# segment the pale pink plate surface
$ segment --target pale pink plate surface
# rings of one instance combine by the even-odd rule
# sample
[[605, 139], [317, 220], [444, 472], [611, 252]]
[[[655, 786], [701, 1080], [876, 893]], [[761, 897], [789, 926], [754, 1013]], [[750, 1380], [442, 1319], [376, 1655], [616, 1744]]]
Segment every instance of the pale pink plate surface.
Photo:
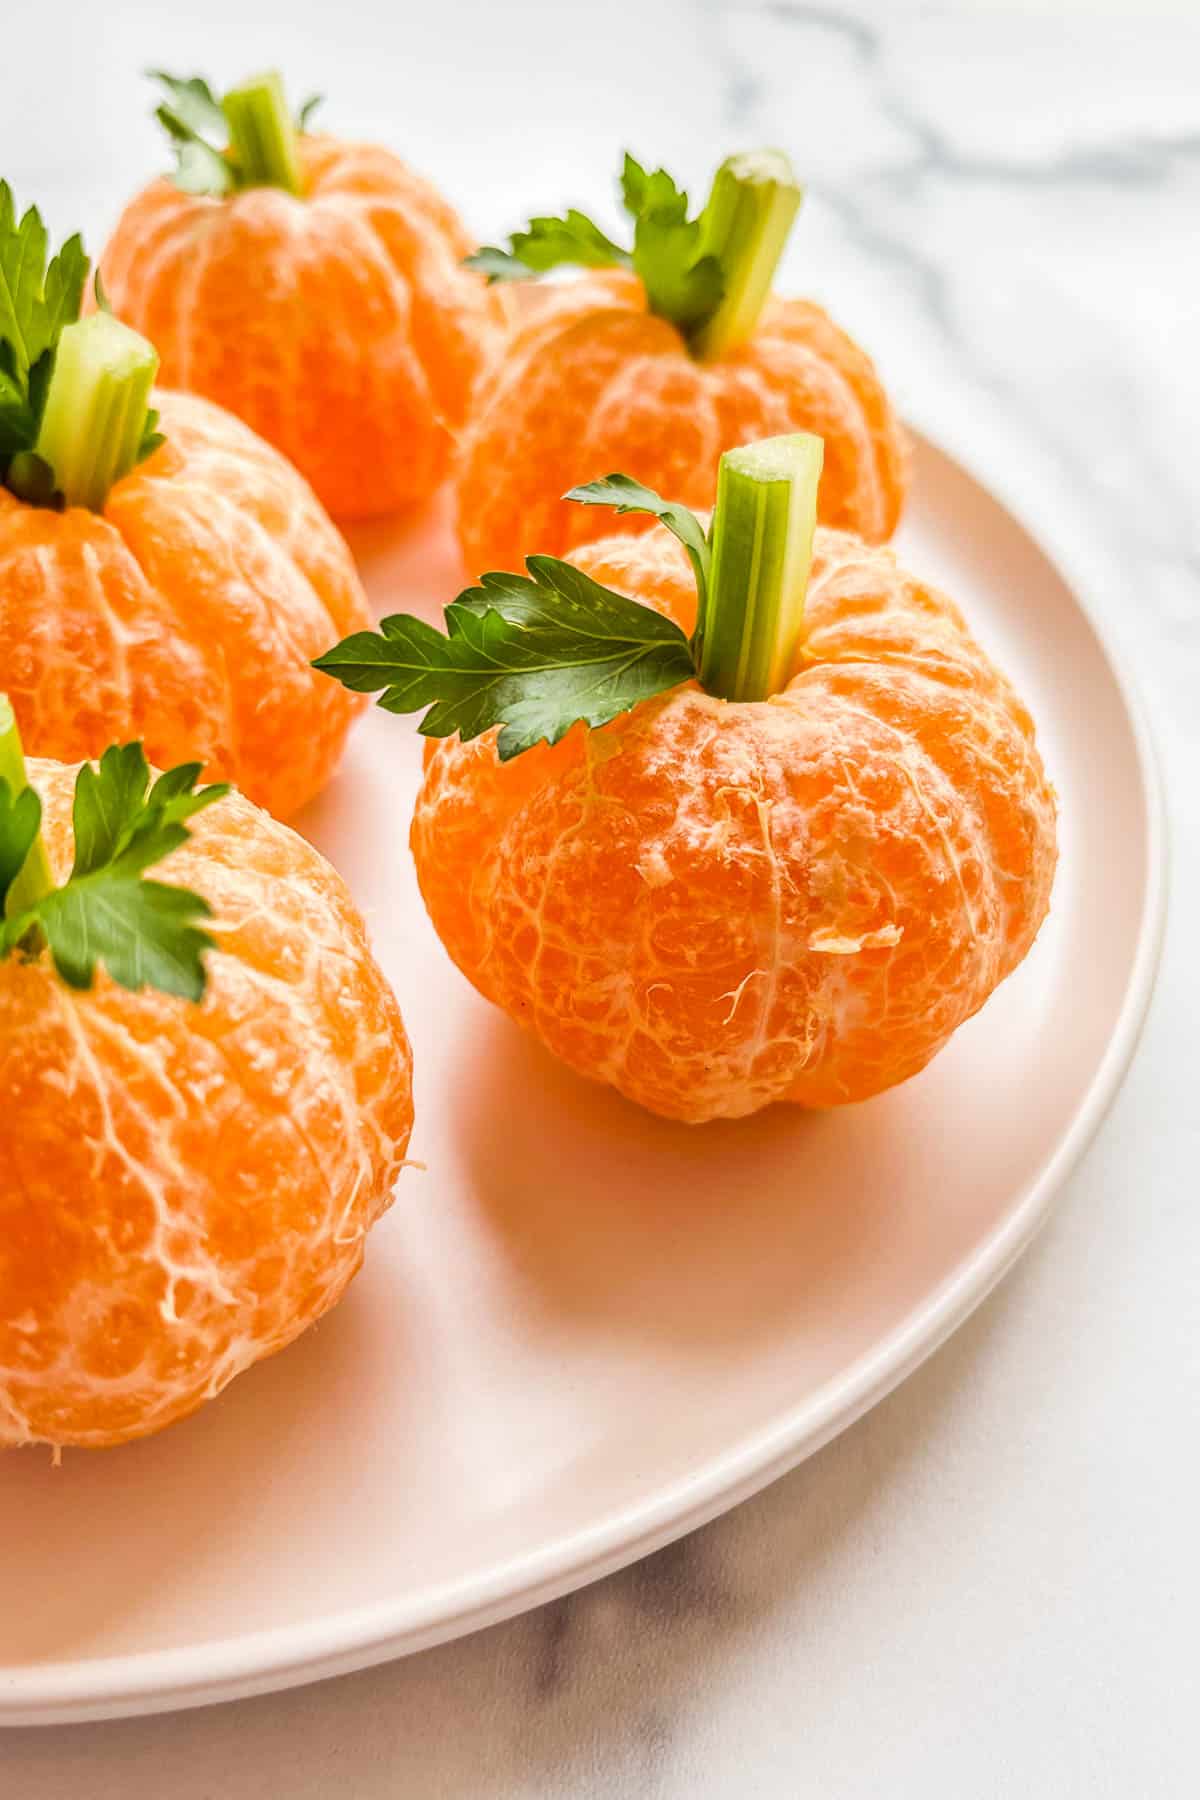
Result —
[[[424, 920], [405, 844], [421, 746], [409, 725], [375, 715], [360, 728], [340, 778], [302, 823], [350, 879], [403, 1005], [418, 1061], [415, 1158], [346, 1303], [294, 1349], [252, 1372], [191, 1422], [125, 1451], [67, 1455], [57, 1471], [43, 1451], [0, 1458], [0, 1722], [116, 1716], [257, 1692], [360, 1666], [463, 1632], [598, 1576], [730, 1506], [825, 1442], [909, 1372], [974, 1307], [1026, 1244], [1117, 1088], [1150, 994], [1162, 911], [1163, 832], [1145, 730], [1083, 604], [1016, 520], [946, 457], [922, 440], [903, 554], [959, 597], [983, 642], [1012, 673], [1033, 710], [1062, 806], [1062, 861], [1052, 918], [1029, 961], [921, 1079], [859, 1110], [813, 1117], [781, 1108], [743, 1123], [690, 1130], [653, 1119], [562, 1071], [467, 989]], [[372, 532], [356, 539], [380, 611], [452, 598], [456, 573], [446, 544]]]

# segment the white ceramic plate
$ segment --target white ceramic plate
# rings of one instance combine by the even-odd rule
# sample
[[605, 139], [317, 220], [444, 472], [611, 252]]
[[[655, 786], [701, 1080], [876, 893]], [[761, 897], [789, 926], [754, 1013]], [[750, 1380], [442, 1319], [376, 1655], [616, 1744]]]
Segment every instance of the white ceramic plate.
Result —
[[[350, 879], [403, 1005], [417, 1056], [417, 1157], [343, 1307], [292, 1350], [250, 1373], [189, 1423], [120, 1452], [11, 1454], [0, 1460], [0, 1721], [18, 1723], [104, 1717], [216, 1701], [343, 1672], [445, 1639], [533, 1605], [634, 1559], [740, 1500], [826, 1442], [912, 1370], [979, 1302], [1027, 1243], [1112, 1098], [1136, 1039], [1156, 965], [1163, 887], [1163, 831], [1151, 755], [1139, 716], [1085, 605], [1018, 522], [948, 458], [922, 440], [903, 553], [952, 592], [1032, 706], [1062, 806], [1062, 858], [1052, 917], [1028, 962], [920, 1079], [860, 1109], [813, 1116], [783, 1108], [740, 1123], [689, 1129], [655, 1120], [564, 1072], [472, 993], [443, 956], [421, 909], [405, 843], [420, 742], [407, 725], [375, 715], [359, 729], [342, 774], [303, 823]], [[457, 581], [447, 543], [361, 533], [357, 542], [379, 608], [445, 603]]]

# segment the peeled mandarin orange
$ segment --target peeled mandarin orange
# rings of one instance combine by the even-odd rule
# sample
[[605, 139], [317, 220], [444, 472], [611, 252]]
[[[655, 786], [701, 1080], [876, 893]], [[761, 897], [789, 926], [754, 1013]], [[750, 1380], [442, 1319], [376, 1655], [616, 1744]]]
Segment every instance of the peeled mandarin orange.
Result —
[[[151, 1433], [188, 1414], [256, 1361], [284, 1347], [336, 1303], [362, 1262], [366, 1232], [388, 1206], [413, 1125], [410, 1052], [397, 1004], [371, 954], [363, 925], [340, 878], [315, 850], [239, 796], [229, 796], [195, 821], [193, 838], [161, 864], [167, 881], [191, 887], [209, 901], [219, 948], [208, 955], [208, 990], [200, 1006], [152, 990], [130, 993], [100, 973], [91, 992], [71, 991], [47, 961], [0, 960], [0, 1424], [0, 1443], [102, 1446]], [[73, 769], [31, 760], [28, 777], [43, 799], [45, 844], [59, 878], [70, 868]]]
[[445, 477], [476, 379], [502, 342], [506, 307], [461, 260], [473, 246], [456, 214], [434, 187], [385, 149], [305, 134], [297, 139], [302, 191], [298, 196], [271, 186], [252, 186], [226, 197], [184, 193], [169, 179], [155, 180], [127, 206], [100, 261], [103, 280], [116, 315], [150, 338], [159, 352], [163, 383], [207, 396], [239, 415], [295, 463], [336, 518], [359, 518], [425, 500]]
[[[1026, 955], [1047, 912], [1056, 859], [1055, 805], [1025, 706], [972, 638], [953, 602], [904, 571], [891, 554], [850, 535], [818, 528], [799, 661], [784, 691], [763, 702], [726, 702], [689, 683], [646, 701], [597, 731], [575, 725], [560, 742], [499, 762], [494, 731], [465, 744], [453, 738], [431, 745], [411, 831], [424, 902], [450, 955], [475, 986], [575, 1069], [665, 1116], [693, 1122], [749, 1114], [775, 1100], [822, 1108], [863, 1100], [919, 1072]], [[696, 589], [682, 546], [661, 532], [611, 537], [578, 550], [570, 559], [599, 582], [657, 609], [691, 631]]]
[[820, 520], [874, 542], [888, 538], [897, 525], [908, 477], [904, 434], [869, 358], [821, 309], [809, 301], [772, 298], [748, 342], [711, 360], [697, 360], [669, 320], [648, 313], [641, 281], [624, 271], [602, 269], [526, 302], [504, 359], [481, 388], [478, 406], [463, 439], [458, 480], [459, 534], [468, 570], [517, 569], [529, 549], [560, 556], [610, 529], [602, 516], [564, 503], [564, 467], [589, 480], [617, 469], [694, 509], [713, 505], [719, 452], [766, 437], [805, 429], [825, 439], [825, 466], [820, 492]]
[[231, 415], [191, 395], [157, 393], [165, 444], [113, 487], [101, 514], [73, 506], [62, 513], [25, 504], [0, 485], [0, 665], [28, 750], [69, 761], [97, 755], [114, 739], [142, 739], [151, 760], [161, 766], [199, 759], [211, 778], [229, 778], [275, 815], [291, 814], [327, 782], [361, 702], [318, 676], [308, 665], [334, 634], [367, 622], [367, 604], [348, 549], [306, 483], [284, 459]]

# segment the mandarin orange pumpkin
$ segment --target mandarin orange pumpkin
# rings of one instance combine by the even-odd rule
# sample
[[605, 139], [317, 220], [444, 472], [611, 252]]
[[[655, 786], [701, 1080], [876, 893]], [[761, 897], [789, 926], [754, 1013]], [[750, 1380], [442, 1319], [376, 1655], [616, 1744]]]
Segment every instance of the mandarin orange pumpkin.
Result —
[[617, 534], [578, 549], [567, 562], [531, 556], [526, 577], [492, 574], [448, 608], [445, 639], [420, 621], [394, 618], [332, 650], [320, 665], [397, 712], [432, 704], [420, 728], [433, 737], [411, 830], [421, 892], [443, 944], [471, 982], [573, 1068], [666, 1116], [693, 1122], [749, 1114], [775, 1100], [822, 1108], [863, 1100], [919, 1072], [1026, 955], [1047, 912], [1056, 859], [1055, 805], [1024, 704], [974, 640], [954, 603], [855, 535], [814, 528], [819, 445], [804, 437], [766, 442], [724, 455], [712, 529], [624, 477], [609, 477], [573, 497], [647, 509], [680, 537]]
[[[32, 759], [25, 771], [11, 716], [0, 699], [0, 1115], [0, 1445], [106, 1446], [151, 1433], [188, 1414], [253, 1363], [285, 1346], [336, 1303], [362, 1262], [367, 1231], [389, 1204], [412, 1126], [411, 1061], [403, 1023], [343, 882], [313, 848], [238, 795], [190, 794], [195, 770], [177, 770], [147, 791], [148, 771], [139, 745], [108, 751], [98, 772]], [[42, 829], [15, 881], [9, 855], [17, 829], [38, 824]], [[139, 879], [146, 862], [163, 857], [169, 885]], [[180, 820], [213, 801], [191, 838]], [[191, 923], [209, 915], [211, 936]]]
[[152, 346], [102, 311], [75, 323], [88, 262], [76, 238], [45, 267], [46, 234], [33, 208], [18, 223], [8, 189], [0, 184], [0, 277], [18, 300], [10, 314], [0, 313], [0, 667], [30, 752], [69, 761], [96, 755], [115, 737], [141, 739], [160, 766], [195, 759], [214, 777], [227, 777], [278, 816], [294, 812], [328, 780], [358, 707], [315, 674], [309, 661], [334, 632], [367, 623], [367, 605], [348, 548], [306, 482], [285, 459], [230, 414], [193, 395], [151, 391], [156, 363]]
[[634, 248], [627, 254], [580, 214], [537, 219], [504, 250], [488, 247], [470, 260], [494, 281], [519, 281], [563, 264], [584, 264], [586, 276], [526, 304], [505, 355], [486, 382], [463, 441], [458, 478], [460, 538], [468, 569], [516, 568], [531, 547], [557, 556], [604, 531], [603, 523], [562, 503], [562, 468], [594, 475], [615, 467], [692, 507], [711, 507], [719, 452], [767, 436], [805, 429], [824, 438], [826, 461], [819, 502], [822, 522], [878, 543], [890, 537], [898, 521], [907, 482], [906, 438], [869, 357], [813, 301], [773, 297], [768, 289], [801, 194], [784, 157], [766, 151], [732, 158], [719, 170], [708, 205], [697, 220], [687, 220], [687, 198], [660, 169], [649, 176], [627, 156], [622, 186], [625, 204], [634, 220]]
[[473, 244], [453, 209], [432, 184], [384, 148], [294, 130], [275, 77], [233, 91], [220, 104], [202, 81], [167, 81], [169, 98], [158, 113], [181, 147], [179, 174], [154, 181], [127, 205], [101, 258], [102, 277], [115, 313], [156, 343], [165, 384], [201, 394], [237, 414], [299, 467], [335, 518], [356, 519], [425, 501], [445, 478], [478, 376], [503, 339], [505, 307], [462, 262]]

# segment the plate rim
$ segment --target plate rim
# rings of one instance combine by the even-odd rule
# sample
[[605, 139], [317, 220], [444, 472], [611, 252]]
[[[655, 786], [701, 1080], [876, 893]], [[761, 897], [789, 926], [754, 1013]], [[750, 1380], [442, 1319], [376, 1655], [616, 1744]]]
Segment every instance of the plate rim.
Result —
[[1163, 943], [1168, 897], [1168, 820], [1160, 762], [1148, 714], [1119, 635], [1086, 597], [1093, 582], [1075, 573], [1078, 557], [1059, 525], [1020, 480], [978, 472], [981, 419], [971, 419], [972, 450], [963, 448], [961, 422], [924, 410], [908, 424], [914, 435], [986, 493], [1032, 541], [1059, 576], [1094, 637], [1128, 718], [1145, 812], [1146, 885], [1136, 943], [1114, 1032], [1054, 1153], [996, 1230], [888, 1336], [796, 1407], [685, 1477], [584, 1527], [472, 1576], [396, 1599], [325, 1614], [321, 1618], [164, 1650], [0, 1668], [0, 1727], [95, 1721], [187, 1709], [274, 1692], [375, 1666], [492, 1625], [602, 1578], [698, 1528], [769, 1485], [852, 1425], [936, 1351], [1000, 1282], [1045, 1222], [1057, 1194], [1092, 1142], [1135, 1054], [1152, 995]]

